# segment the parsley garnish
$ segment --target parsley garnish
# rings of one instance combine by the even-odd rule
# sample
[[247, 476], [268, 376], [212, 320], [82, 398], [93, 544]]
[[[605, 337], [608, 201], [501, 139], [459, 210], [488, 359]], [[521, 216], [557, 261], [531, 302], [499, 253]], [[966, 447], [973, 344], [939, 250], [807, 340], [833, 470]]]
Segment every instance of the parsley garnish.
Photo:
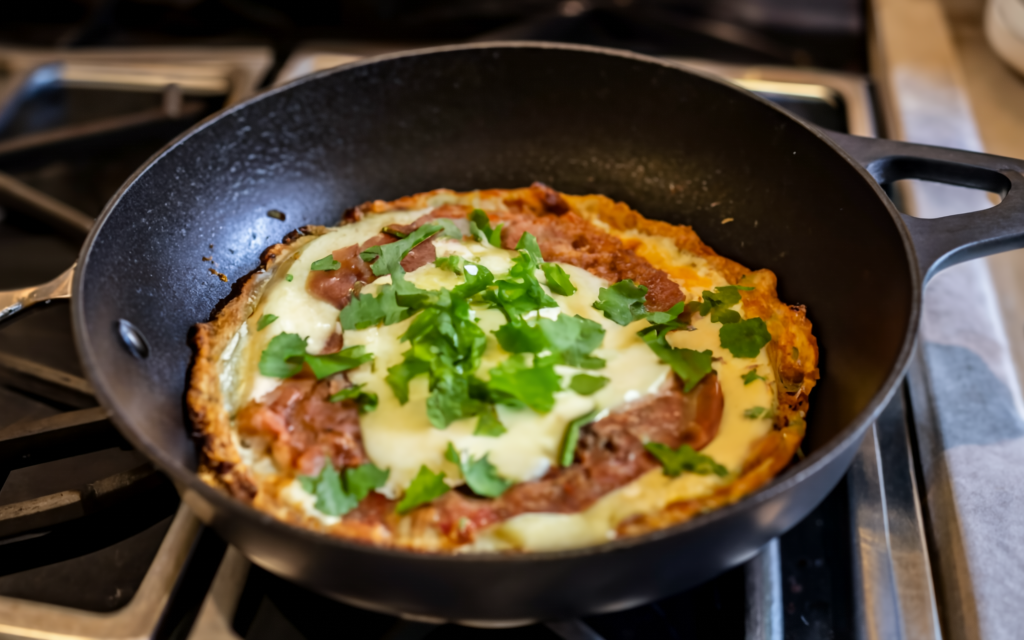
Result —
[[709, 349], [702, 352], [684, 348], [679, 350], [668, 344], [666, 338], [652, 327], [639, 332], [640, 336], [649, 347], [658, 355], [661, 360], [670, 366], [684, 384], [684, 392], [689, 392], [711, 371], [712, 353]]
[[478, 422], [473, 434], [478, 436], [497, 437], [505, 433], [507, 430], [498, 418], [495, 410], [493, 406], [487, 405], [483, 411], [479, 414]]
[[540, 413], [548, 413], [555, 404], [554, 394], [561, 390], [561, 378], [554, 370], [554, 365], [550, 363], [537, 363], [532, 367], [527, 366], [523, 354], [516, 354], [490, 370], [490, 381], [486, 384], [495, 402], [512, 406], [526, 406]]
[[506, 491], [514, 483], [499, 476], [496, 469], [488, 460], [488, 454], [477, 460], [470, 456], [461, 456], [450, 441], [445, 456], [450, 461], [458, 466], [466, 483], [475, 494], [485, 497], [496, 498]]
[[340, 476], [331, 462], [326, 460], [318, 476], [298, 476], [298, 480], [305, 491], [317, 497], [315, 508], [326, 515], [339, 516], [346, 514], [357, 506], [359, 502], [367, 496], [370, 491], [384, 485], [389, 475], [389, 471], [380, 469], [370, 462], [355, 468], [346, 468], [344, 472], [344, 487]]
[[678, 477], [683, 471], [703, 475], [714, 474], [721, 477], [728, 475], [727, 469], [708, 456], [697, 452], [689, 445], [685, 444], [676, 449], [657, 442], [648, 442], [643, 446], [662, 464], [664, 475], [671, 477]]
[[385, 380], [388, 384], [401, 404], [408, 402], [408, 389], [409, 383], [414, 376], [429, 372], [429, 362], [408, 358], [404, 361], [389, 368]]
[[316, 271], [330, 271], [340, 269], [340, 262], [334, 259], [333, 255], [330, 254], [312, 263], [311, 270]]
[[568, 275], [560, 265], [552, 263], [545, 263], [540, 266], [547, 281], [548, 288], [554, 293], [565, 296], [569, 296], [575, 293], [577, 289], [572, 283]]
[[716, 287], [715, 292], [703, 290], [699, 311], [702, 316], [710, 316], [711, 321], [723, 324], [738, 323], [741, 319], [740, 314], [730, 308], [739, 302], [741, 297], [739, 292], [753, 290], [753, 287], [733, 286]]
[[261, 355], [259, 366], [260, 373], [269, 377], [288, 378], [298, 374], [302, 369], [303, 362], [308, 364], [318, 379], [343, 371], [354, 368], [372, 359], [374, 355], [365, 353], [364, 347], [356, 346], [344, 349], [334, 354], [322, 355], [313, 355], [306, 353], [306, 339], [292, 333], [281, 333], [273, 338]]
[[599, 323], [577, 316], [570, 316], [561, 313], [555, 321], [540, 317], [537, 322], [537, 326], [541, 331], [554, 358], [553, 363], [574, 366], [586, 369], [598, 369], [605, 367], [605, 360], [589, 354], [602, 344], [605, 331]]
[[509, 353], [538, 353], [546, 348], [547, 342], [542, 330], [537, 326], [531, 325], [520, 317], [512, 316], [506, 323], [493, 332], [502, 348]]
[[344, 330], [361, 329], [376, 325], [382, 321], [388, 326], [409, 317], [410, 310], [397, 302], [395, 286], [386, 283], [380, 288], [376, 297], [368, 294], [353, 294], [351, 300], [340, 312], [339, 319]]
[[569, 387], [578, 394], [587, 396], [597, 392], [609, 383], [609, 378], [601, 376], [592, 376], [585, 374], [578, 374], [573, 377], [570, 383]]
[[758, 374], [756, 368], [741, 376], [744, 383], [744, 386], [748, 385], [759, 379], [762, 380], [767, 380]]
[[770, 411], [763, 407], [759, 406], [755, 406], [744, 411], [743, 416], [748, 419], [757, 419], [763, 417], [769, 417]]
[[429, 502], [445, 494], [449, 489], [448, 485], [444, 483], [445, 474], [443, 472], [435, 474], [423, 465], [416, 476], [410, 484], [403, 497], [396, 506], [396, 513], [404, 514], [421, 505]]
[[599, 300], [593, 304], [594, 308], [603, 311], [606, 317], [620, 325], [625, 326], [638, 319], [645, 317], [644, 303], [648, 288], [643, 285], [637, 285], [631, 280], [623, 280], [610, 287], [599, 289]]
[[374, 275], [383, 276], [393, 272], [396, 268], [400, 268], [401, 261], [408, 255], [410, 251], [433, 235], [443, 230], [443, 225], [435, 223], [429, 223], [418, 228], [407, 236], [392, 243], [371, 247], [360, 253], [360, 257], [367, 262], [372, 262], [371, 269]]
[[599, 411], [595, 409], [590, 412], [571, 421], [567, 426], [563, 440], [559, 458], [559, 461], [562, 467], [568, 467], [573, 463], [575, 452], [578, 442], [581, 428], [586, 425], [592, 423]]
[[298, 479], [304, 490], [316, 497], [315, 508], [322, 513], [332, 516], [341, 516], [358, 506], [359, 500], [354, 496], [344, 491], [340, 477], [331, 462], [326, 460], [319, 475], [315, 477], [307, 476], [299, 476]]
[[289, 273], [285, 275], [285, 280], [288, 282], [292, 282], [293, 280], [293, 275]]
[[485, 266], [468, 263], [463, 266], [463, 270], [466, 281], [464, 284], [457, 285], [452, 291], [452, 295], [469, 298], [484, 290], [494, 282], [494, 276]]
[[722, 325], [719, 334], [722, 347], [729, 350], [734, 357], [752, 358], [757, 356], [762, 348], [771, 341], [771, 337], [764, 322], [761, 318], [756, 317], [738, 322]]
[[281, 333], [274, 337], [262, 353], [259, 365], [259, 370], [262, 375], [278, 378], [289, 378], [301, 372], [306, 350], [306, 339], [292, 333]]
[[261, 331], [267, 326], [275, 321], [279, 317], [273, 314], [262, 314], [257, 323], [257, 331]]
[[470, 227], [471, 235], [481, 242], [486, 242], [495, 247], [501, 247], [501, 232], [504, 226], [503, 223], [492, 229], [489, 218], [484, 210], [478, 209], [473, 209], [469, 215]]
[[330, 402], [337, 402], [345, 400], [353, 400], [356, 404], [360, 413], [366, 413], [377, 408], [378, 404], [378, 397], [375, 393], [361, 391], [365, 384], [361, 384], [343, 389], [328, 397]]
[[305, 361], [310, 367], [317, 379], [320, 380], [334, 374], [355, 368], [373, 359], [373, 354], [365, 353], [365, 347], [357, 345], [342, 350], [334, 354], [320, 355], [305, 354]]

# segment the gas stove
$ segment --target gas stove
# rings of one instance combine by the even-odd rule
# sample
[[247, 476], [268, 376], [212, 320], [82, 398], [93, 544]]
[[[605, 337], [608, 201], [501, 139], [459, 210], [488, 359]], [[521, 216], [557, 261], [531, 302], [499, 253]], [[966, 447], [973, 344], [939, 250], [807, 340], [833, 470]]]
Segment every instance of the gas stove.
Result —
[[[428, 619], [406, 620], [362, 610], [320, 596], [257, 568], [202, 525], [179, 501], [170, 483], [120, 437], [94, 399], [75, 354], [67, 306], [54, 305], [0, 326], [0, 585], [0, 638], [327, 638], [344, 629], [365, 638], [458, 638], [471, 637], [597, 639], [714, 637], [727, 638], [891, 638], [938, 626], [914, 467], [912, 416], [903, 393], [897, 396], [868, 435], [848, 476], [807, 519], [747, 563], [693, 589], [637, 609], [580, 619], [548, 621], [510, 629], [477, 630]], [[305, 74], [399, 46], [336, 42], [296, 47], [273, 74], [273, 51], [260, 47], [36, 50], [0, 47], [0, 264], [0, 289], [14, 289], [50, 280], [75, 261], [79, 244], [108, 197], [140, 163], [192, 123], [267, 86], [278, 85]], [[762, 95], [816, 125], [868, 136], [876, 133], [870, 89], [863, 75], [674, 57], [680, 65], [717, 75]]]

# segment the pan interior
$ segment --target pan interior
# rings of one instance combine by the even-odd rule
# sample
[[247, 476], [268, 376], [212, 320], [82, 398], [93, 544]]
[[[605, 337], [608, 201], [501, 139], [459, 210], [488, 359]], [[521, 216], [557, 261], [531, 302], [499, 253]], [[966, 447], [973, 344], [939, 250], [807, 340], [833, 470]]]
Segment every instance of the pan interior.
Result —
[[[770, 268], [779, 276], [781, 300], [807, 306], [821, 350], [822, 380], [812, 396], [806, 454], [825, 448], [874, 398], [897, 362], [912, 314], [913, 289], [905, 249], [892, 217], [869, 183], [843, 158], [809, 130], [767, 104], [721, 83], [637, 58], [569, 48], [498, 46], [393, 58], [318, 75], [221, 116], [185, 137], [139, 174], [111, 204], [81, 263], [79, 294], [75, 299], [79, 345], [92, 381], [139, 445], [182, 482], [194, 482], [195, 452], [182, 407], [191, 354], [189, 334], [231, 291], [230, 284], [257, 266], [260, 252], [299, 225], [336, 223], [345, 209], [370, 199], [390, 199], [440, 187], [460, 190], [519, 187], [539, 180], [567, 193], [602, 193], [627, 203], [648, 217], [690, 225], [717, 251], [752, 268]], [[150, 346], [147, 359], [135, 358], [120, 342], [117, 327], [122, 318], [138, 328]], [[286, 222], [266, 215], [271, 208], [287, 213]]]

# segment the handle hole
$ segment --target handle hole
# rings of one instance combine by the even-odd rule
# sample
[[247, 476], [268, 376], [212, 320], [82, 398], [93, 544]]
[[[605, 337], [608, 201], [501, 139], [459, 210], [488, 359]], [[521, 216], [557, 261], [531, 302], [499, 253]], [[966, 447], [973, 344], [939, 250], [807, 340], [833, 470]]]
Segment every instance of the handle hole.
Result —
[[959, 186], [941, 182], [914, 178], [896, 180], [883, 184], [883, 188], [900, 212], [915, 215], [923, 215], [929, 217], [938, 217], [984, 210], [998, 205], [1002, 200], [1002, 194], [995, 191]]

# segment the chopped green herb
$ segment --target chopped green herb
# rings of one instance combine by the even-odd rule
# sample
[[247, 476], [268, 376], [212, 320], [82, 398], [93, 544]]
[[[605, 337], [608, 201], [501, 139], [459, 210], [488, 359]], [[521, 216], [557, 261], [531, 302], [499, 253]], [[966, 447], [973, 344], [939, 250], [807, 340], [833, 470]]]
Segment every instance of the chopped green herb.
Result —
[[435, 260], [435, 267], [448, 270], [460, 275], [463, 275], [463, 266], [469, 262], [460, 256], [454, 255], [448, 255], [450, 256], [437, 257]]
[[758, 374], [756, 368], [741, 376], [745, 386], [750, 384], [759, 379], [762, 380], [767, 380]]
[[420, 227], [404, 238], [392, 243], [371, 247], [360, 253], [360, 257], [367, 262], [372, 262], [371, 269], [374, 275], [384, 276], [400, 268], [401, 261], [408, 255], [410, 251], [430, 237], [443, 230], [442, 224], [430, 223]]
[[330, 254], [312, 263], [311, 270], [316, 271], [330, 271], [340, 269], [340, 262], [334, 259], [333, 255]]
[[594, 308], [603, 311], [605, 316], [620, 325], [625, 326], [636, 320], [645, 317], [644, 304], [645, 298], [648, 288], [642, 285], [637, 285], [631, 280], [623, 280], [610, 287], [599, 289], [599, 300], [593, 304]]
[[342, 486], [341, 478], [331, 462], [325, 461], [320, 473], [317, 477], [299, 476], [299, 481], [304, 490], [316, 497], [315, 508], [322, 513], [332, 516], [341, 516], [358, 506], [359, 499], [345, 491]]
[[664, 475], [671, 477], [678, 477], [683, 471], [703, 475], [714, 474], [721, 477], [728, 475], [728, 470], [708, 456], [697, 452], [689, 445], [683, 444], [677, 450], [657, 442], [648, 442], [643, 446], [662, 464]]
[[534, 277], [523, 277], [521, 282], [510, 280], [498, 280], [496, 290], [489, 290], [484, 294], [484, 298], [496, 305], [509, 317], [520, 316], [526, 313], [544, 308], [556, 307], [557, 303], [545, 293], [538, 280]]
[[293, 280], [293, 275], [289, 273], [285, 275], [285, 280], [288, 282], [292, 282]]
[[771, 337], [764, 322], [761, 318], [756, 317], [739, 322], [723, 325], [719, 332], [722, 347], [729, 350], [734, 357], [753, 358], [759, 354], [761, 349], [771, 341]]
[[568, 467], [573, 463], [575, 452], [578, 442], [581, 428], [593, 422], [599, 411], [596, 408], [590, 412], [571, 421], [567, 426], [560, 451], [559, 461], [562, 467]]
[[748, 419], [757, 419], [763, 417], [768, 417], [770, 412], [765, 408], [760, 406], [755, 406], [744, 411], [743, 416]]
[[478, 460], [468, 456], [462, 456], [456, 450], [450, 441], [445, 455], [446, 459], [459, 466], [463, 478], [474, 493], [480, 496], [494, 498], [499, 496], [507, 490], [514, 483], [499, 476], [495, 467], [488, 461], [488, 453]]
[[339, 313], [339, 319], [344, 330], [364, 329], [378, 324], [383, 318], [379, 301], [373, 296], [369, 294], [353, 294], [349, 302]]
[[509, 353], [538, 353], [547, 347], [547, 341], [542, 331], [539, 327], [531, 325], [520, 317], [513, 316], [497, 330], [493, 332], [502, 348]]
[[561, 313], [555, 321], [540, 317], [536, 323], [543, 333], [552, 352], [560, 356], [560, 363], [587, 369], [603, 368], [606, 364], [603, 359], [590, 355], [591, 352], [602, 344], [605, 333], [604, 329], [599, 323], [577, 316], [571, 316]]
[[709, 349], [702, 352], [684, 348], [679, 350], [668, 344], [666, 338], [649, 327], [638, 334], [651, 349], [658, 355], [661, 360], [670, 366], [684, 384], [684, 392], [689, 392], [711, 371], [712, 353]]
[[739, 322], [741, 318], [738, 312], [731, 310], [731, 307], [740, 302], [741, 296], [739, 292], [753, 290], [751, 287], [735, 286], [716, 287], [715, 292], [703, 290], [702, 297], [703, 301], [699, 308], [700, 315], [710, 316], [711, 321], [726, 324]]
[[489, 218], [484, 210], [478, 209], [473, 209], [469, 215], [470, 227], [471, 235], [481, 242], [486, 242], [495, 247], [502, 247], [501, 234], [504, 224], [500, 224], [495, 228], [491, 227]]
[[262, 375], [278, 378], [288, 378], [298, 374], [301, 370], [306, 352], [306, 339], [291, 333], [281, 333], [272, 338], [262, 353], [259, 364], [259, 370]]
[[401, 404], [408, 402], [408, 396], [409, 392], [408, 388], [410, 380], [417, 375], [427, 373], [430, 369], [429, 362], [415, 359], [411, 359], [407, 357], [403, 362], [388, 368], [388, 374], [385, 379], [388, 384]]
[[505, 433], [507, 430], [498, 418], [495, 410], [493, 406], [487, 405], [483, 411], [479, 414], [478, 422], [473, 435], [493, 437], [497, 437]]
[[446, 370], [441, 372], [435, 372], [435, 381], [427, 401], [427, 415], [432, 425], [439, 429], [445, 429], [451, 422], [478, 414], [482, 408], [482, 402], [470, 396], [469, 384], [467, 379], [452, 370]]
[[697, 307], [700, 303], [691, 303], [679, 302], [667, 311], [659, 312], [651, 312], [646, 315], [646, 319], [653, 325], [668, 325], [665, 327], [661, 327], [665, 330], [680, 329], [683, 325], [678, 322], [678, 317], [686, 312], [688, 308], [693, 309]]
[[575, 293], [577, 289], [572, 283], [568, 275], [560, 265], [552, 263], [545, 263], [540, 266], [547, 281], [548, 288], [554, 293], [565, 296], [569, 296]]
[[495, 402], [512, 406], [526, 406], [540, 413], [548, 413], [555, 404], [554, 394], [561, 390], [561, 378], [554, 370], [553, 364], [543, 364], [535, 363], [534, 367], [527, 366], [523, 354], [516, 354], [490, 370], [490, 381], [486, 384]]
[[455, 223], [454, 221], [448, 218], [436, 218], [433, 223], [442, 226], [441, 235], [457, 240], [461, 240], [463, 237], [463, 233]]
[[365, 353], [365, 347], [357, 345], [342, 350], [336, 353], [324, 355], [305, 355], [305, 360], [318, 380], [320, 380], [333, 374], [355, 368], [373, 359], [373, 354]]
[[447, 492], [449, 488], [444, 482], [445, 476], [444, 472], [435, 474], [424, 465], [419, 470], [417, 475], [410, 484], [403, 497], [396, 506], [396, 513], [404, 514], [421, 505], [432, 501]]
[[345, 487], [348, 493], [361, 502], [371, 491], [384, 485], [389, 476], [390, 470], [381, 470], [372, 463], [365, 463], [357, 467], [346, 468], [344, 473]]
[[570, 383], [569, 387], [578, 394], [587, 396], [597, 392], [610, 382], [609, 378], [601, 376], [592, 376], [585, 374], [578, 374], [573, 377]]
[[275, 321], [279, 317], [273, 314], [262, 314], [257, 323], [257, 331], [261, 331], [267, 326]]
[[409, 234], [393, 226], [389, 225], [382, 228], [380, 232], [402, 239], [406, 238]]
[[345, 400], [353, 400], [356, 404], [360, 413], [366, 413], [377, 408], [378, 404], [378, 397], [376, 393], [361, 391], [365, 384], [361, 384], [343, 389], [328, 397], [330, 402], [339, 402]]
[[532, 259], [533, 270], [543, 262], [542, 254], [535, 236], [528, 232], [524, 232], [517, 243], [515, 249], [528, 256]]
[[492, 272], [482, 265], [468, 263], [463, 266], [463, 270], [466, 281], [464, 284], [457, 285], [451, 292], [453, 296], [457, 296], [469, 298], [484, 290], [493, 283], [494, 279]]

